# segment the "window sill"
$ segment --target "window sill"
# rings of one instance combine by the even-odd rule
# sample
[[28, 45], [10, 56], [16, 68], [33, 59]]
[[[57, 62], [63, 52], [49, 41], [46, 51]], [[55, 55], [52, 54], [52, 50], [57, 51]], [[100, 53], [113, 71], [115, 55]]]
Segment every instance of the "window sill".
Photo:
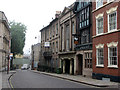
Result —
[[113, 33], [118, 32], [120, 29], [116, 30], [118, 29], [110, 31], [109, 31], [105, 33], [104, 33], [97, 35], [91, 37], [94, 38], [105, 35]]
[[104, 65], [96, 65], [96, 67], [100, 68], [98, 67], [103, 68], [104, 68]]
[[117, 29], [112, 29], [114, 30], [108, 30], [108, 33], [110, 33], [118, 31]]
[[101, 34], [96, 34], [96, 36], [99, 36], [105, 34], [103, 33], [99, 33]]
[[108, 66], [108, 68], [113, 68], [118, 69], [118, 66]]

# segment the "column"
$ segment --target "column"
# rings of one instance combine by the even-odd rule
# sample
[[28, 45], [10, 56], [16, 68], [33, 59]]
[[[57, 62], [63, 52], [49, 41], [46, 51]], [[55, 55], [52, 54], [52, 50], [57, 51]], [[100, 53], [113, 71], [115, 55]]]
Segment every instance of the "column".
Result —
[[75, 54], [74, 63], [74, 74], [77, 75], [77, 69], [78, 71], [77, 66], [77, 62], [78, 64], [77, 60], [78, 60], [76, 55]]
[[72, 74], [72, 59], [70, 59], [70, 74]]
[[65, 73], [65, 60], [63, 60], [63, 73]]

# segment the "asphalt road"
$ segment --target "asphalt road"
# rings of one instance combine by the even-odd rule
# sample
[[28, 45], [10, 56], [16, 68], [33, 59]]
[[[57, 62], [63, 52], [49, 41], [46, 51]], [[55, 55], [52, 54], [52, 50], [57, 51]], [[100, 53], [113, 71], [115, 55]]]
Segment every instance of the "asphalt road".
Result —
[[13, 75], [11, 79], [11, 82], [14, 88], [94, 88], [93, 86], [89, 86], [89, 85], [82, 84], [75, 82], [71, 81], [58, 78], [50, 76], [49, 76], [42, 74], [35, 73], [28, 70], [17, 70], [16, 74]]

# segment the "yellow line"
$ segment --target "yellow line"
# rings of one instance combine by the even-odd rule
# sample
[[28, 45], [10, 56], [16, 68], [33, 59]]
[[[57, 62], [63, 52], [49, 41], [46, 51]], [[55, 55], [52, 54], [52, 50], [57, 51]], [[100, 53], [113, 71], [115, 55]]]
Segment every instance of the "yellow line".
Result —
[[12, 76], [9, 81], [10, 83], [11, 88], [14, 90], [14, 88], [11, 82], [11, 80]]

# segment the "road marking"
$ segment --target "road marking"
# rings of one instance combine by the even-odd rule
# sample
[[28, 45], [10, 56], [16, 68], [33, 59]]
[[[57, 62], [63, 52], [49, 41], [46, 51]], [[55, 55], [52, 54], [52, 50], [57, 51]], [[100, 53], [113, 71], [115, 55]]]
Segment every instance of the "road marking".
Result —
[[14, 88], [11, 82], [12, 76], [9, 80], [10, 85], [13, 90], [14, 90]]

